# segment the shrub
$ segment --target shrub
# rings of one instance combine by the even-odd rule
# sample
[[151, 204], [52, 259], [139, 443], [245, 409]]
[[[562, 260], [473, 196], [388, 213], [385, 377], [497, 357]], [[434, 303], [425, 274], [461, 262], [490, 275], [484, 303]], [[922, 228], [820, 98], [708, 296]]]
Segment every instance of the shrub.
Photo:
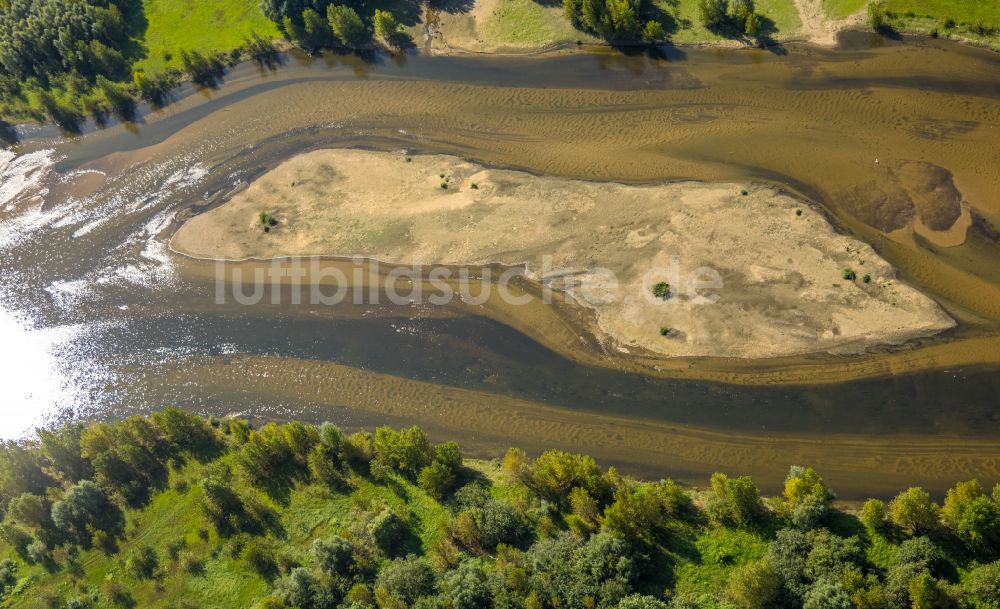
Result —
[[387, 427], [377, 428], [374, 440], [374, 451], [373, 466], [377, 464], [401, 474], [411, 480], [415, 480], [422, 469], [431, 463], [435, 455], [434, 450], [424, 432], [414, 426], [397, 432]]
[[477, 561], [468, 559], [460, 563], [456, 569], [447, 573], [443, 579], [445, 591], [445, 596], [453, 609], [489, 609], [492, 605], [492, 599], [489, 589], [487, 575]]
[[868, 22], [870, 27], [877, 32], [884, 31], [891, 28], [891, 22], [886, 9], [882, 3], [876, 0], [874, 0], [868, 4], [867, 11]]
[[422, 469], [418, 477], [418, 483], [420, 487], [433, 497], [439, 500], [443, 499], [454, 486], [456, 477], [453, 471], [439, 461], [435, 461], [430, 465]]
[[853, 609], [853, 605], [850, 597], [847, 591], [842, 584], [825, 580], [817, 583], [808, 589], [804, 597], [803, 609]]
[[668, 605], [657, 599], [651, 596], [636, 594], [632, 594], [622, 599], [617, 606], [617, 609], [668, 609]]
[[425, 559], [412, 555], [387, 562], [380, 571], [376, 583], [377, 587], [385, 591], [393, 597], [403, 601], [408, 606], [413, 604], [418, 598], [435, 594], [436, 590], [436, 579], [429, 563]]
[[853, 269], [849, 268], [845, 268], [842, 272], [842, 279], [849, 281], [854, 281], [857, 277], [856, 273]]
[[665, 33], [662, 25], [659, 21], [653, 20], [648, 20], [644, 26], [642, 35], [643, 41], [649, 44], [655, 44], [665, 39]]
[[711, 491], [706, 508], [709, 517], [717, 523], [729, 526], [750, 527], [759, 523], [765, 512], [759, 491], [749, 476], [731, 478], [721, 473], [716, 473], [711, 476], [710, 485]]
[[1000, 561], [976, 567], [971, 573], [968, 581], [967, 590], [969, 594], [982, 609], [1000, 609]]
[[259, 539], [250, 539], [242, 549], [240, 553], [241, 558], [254, 572], [263, 577], [268, 578], [276, 574], [278, 569], [273, 550]]
[[529, 523], [517, 508], [508, 501], [502, 500], [490, 500], [481, 509], [477, 522], [479, 528], [481, 544], [490, 550], [502, 543], [507, 545], [516, 546], [520, 544], [529, 531]]
[[344, 576], [348, 575], [353, 568], [355, 561], [353, 546], [347, 540], [339, 536], [334, 536], [328, 540], [316, 539], [313, 544], [312, 550], [317, 566], [323, 573], [333, 576], [337, 575]]
[[760, 609], [770, 606], [777, 598], [781, 583], [777, 574], [771, 566], [765, 562], [755, 562], [735, 568], [730, 574], [726, 591], [727, 597], [735, 604], [743, 609]]
[[728, 0], [699, 0], [698, 6], [699, 16], [702, 23], [707, 29], [716, 29], [725, 25], [727, 21], [727, 16]]
[[659, 282], [654, 285], [652, 290], [654, 297], [661, 299], [666, 299], [670, 296], [671, 292], [669, 283], [663, 282]]
[[7, 591], [15, 585], [17, 581], [17, 566], [11, 559], [5, 559], [0, 562], [0, 598], [2, 600]]
[[278, 224], [278, 222], [270, 213], [262, 211], [258, 216], [258, 220], [259, 224], [265, 232], [269, 232], [272, 228]]
[[834, 494], [830, 491], [816, 471], [812, 468], [797, 466], [792, 466], [786, 479], [783, 492], [784, 497], [787, 505], [792, 511], [801, 504], [806, 503], [812, 506], [819, 505], [826, 507], [830, 500], [834, 499]]
[[90, 531], [104, 531], [110, 535], [120, 532], [124, 523], [124, 517], [119, 508], [111, 502], [106, 493], [92, 481], [84, 480], [69, 488], [62, 500], [55, 503], [52, 508], [52, 519], [56, 528], [78, 543], [87, 543], [91, 537]]
[[373, 544], [388, 555], [402, 539], [407, 529], [405, 522], [392, 510], [386, 509], [379, 513], [369, 521], [366, 527], [366, 531]]
[[126, 561], [126, 568], [134, 579], [152, 579], [156, 574], [158, 566], [158, 558], [154, 549], [145, 545], [133, 552]]
[[126, 608], [131, 608], [135, 606], [135, 601], [127, 587], [119, 582], [113, 581], [106, 584], [104, 589], [104, 593], [109, 602], [114, 606]]

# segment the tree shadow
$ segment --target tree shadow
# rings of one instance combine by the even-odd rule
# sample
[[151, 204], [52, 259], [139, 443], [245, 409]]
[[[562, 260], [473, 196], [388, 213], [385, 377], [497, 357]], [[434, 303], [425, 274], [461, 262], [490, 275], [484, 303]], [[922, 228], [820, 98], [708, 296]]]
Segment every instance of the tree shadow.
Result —
[[428, 7], [434, 10], [451, 14], [462, 14], [470, 12], [475, 4], [475, 0], [428, 0]]
[[[669, 40], [680, 28], [680, 24], [676, 16], [672, 13], [651, 2], [647, 2], [643, 4], [641, 12], [643, 22], [651, 20], [659, 22], [663, 29], [664, 36]], [[678, 0], [667, 0], [667, 4], [674, 8], [678, 5]]]
[[394, 50], [401, 52], [405, 52], [416, 47], [414, 40], [408, 33], [402, 32], [396, 32], [390, 36], [387, 42]]
[[144, 36], [148, 26], [148, 20], [145, 14], [143, 2], [126, 2], [117, 4], [122, 11], [127, 41], [121, 49], [123, 55], [131, 64], [148, 57], [148, 50], [144, 43]]
[[15, 128], [11, 125], [4, 121], [0, 121], [0, 145], [9, 146], [13, 146], [19, 143], [19, 137]]
[[[391, 12], [397, 21], [401, 25], [409, 27], [420, 23], [423, 16], [423, 8], [421, 3], [417, 0], [388, 0], [375, 4], [366, 4], [360, 14], [367, 23], [371, 23], [376, 8]], [[474, 0], [469, 0], [470, 6], [474, 3]]]

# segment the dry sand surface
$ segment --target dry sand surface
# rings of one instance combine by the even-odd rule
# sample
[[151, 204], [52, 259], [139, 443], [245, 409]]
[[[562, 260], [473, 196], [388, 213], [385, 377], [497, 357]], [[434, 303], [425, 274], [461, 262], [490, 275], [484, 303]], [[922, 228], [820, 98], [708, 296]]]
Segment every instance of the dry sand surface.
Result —
[[[955, 324], [932, 300], [896, 278], [894, 270], [867, 245], [835, 231], [822, 215], [792, 198], [764, 186], [683, 182], [648, 187], [534, 176], [520, 172], [490, 169], [447, 155], [418, 156], [349, 150], [322, 150], [295, 157], [267, 173], [227, 203], [189, 220], [172, 239], [174, 250], [197, 257], [238, 259], [296, 255], [366, 256], [397, 264], [526, 265], [529, 277], [571, 290], [579, 303], [596, 311], [596, 334], [621, 352], [747, 358], [784, 356], [811, 352], [854, 353], [875, 345], [896, 344], [951, 328]], [[671, 282], [673, 295], [664, 301], [650, 297], [652, 285], [660, 280]], [[272, 232], [264, 233], [257, 218], [265, 210], [279, 220]], [[710, 281], [715, 272], [722, 287], [694, 289], [693, 281]], [[845, 268], [855, 269], [858, 279], [851, 282], [840, 277]]]
[[810, 43], [823, 46], [835, 46], [837, 42], [837, 34], [841, 31], [861, 25], [864, 21], [863, 10], [844, 19], [830, 19], [826, 13], [822, 0], [794, 0], [802, 24], [801, 33], [807, 38]]

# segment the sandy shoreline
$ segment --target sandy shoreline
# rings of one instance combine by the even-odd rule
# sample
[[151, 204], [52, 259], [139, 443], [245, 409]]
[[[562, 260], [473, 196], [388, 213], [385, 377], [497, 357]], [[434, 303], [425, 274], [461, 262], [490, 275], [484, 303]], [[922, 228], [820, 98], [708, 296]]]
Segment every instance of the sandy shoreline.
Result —
[[[196, 257], [236, 259], [307, 255], [363, 256], [397, 264], [526, 265], [528, 277], [571, 292], [576, 301], [596, 313], [596, 333], [621, 353], [746, 358], [778, 357], [815, 352], [858, 353], [875, 346], [900, 344], [953, 327], [955, 323], [930, 299], [896, 279], [894, 269], [865, 244], [836, 232], [820, 214], [767, 186], [686, 182], [648, 187], [531, 176], [525, 173], [490, 169], [445, 155], [414, 156], [408, 162], [402, 154], [323, 149], [292, 158], [257, 180], [227, 203], [189, 220], [171, 239], [175, 251]], [[667, 301], [650, 297], [653, 283], [671, 282], [672, 294]], [[257, 219], [262, 210], [274, 215], [279, 224], [267, 234]], [[841, 278], [844, 268], [854, 269], [858, 277], [852, 281]], [[696, 284], [715, 281], [720, 288], [697, 289]]]

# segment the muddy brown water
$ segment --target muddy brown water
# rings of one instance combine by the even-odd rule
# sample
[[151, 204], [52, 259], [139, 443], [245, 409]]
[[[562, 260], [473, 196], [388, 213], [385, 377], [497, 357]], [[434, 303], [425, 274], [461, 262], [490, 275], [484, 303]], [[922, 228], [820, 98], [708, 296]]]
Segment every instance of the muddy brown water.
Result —
[[[751, 473], [772, 490], [793, 461], [815, 464], [847, 498], [889, 492], [914, 481], [939, 491], [958, 478], [1000, 479], [1000, 231], [1000, 55], [932, 40], [889, 41], [853, 33], [835, 51], [795, 45], [769, 50], [670, 49], [657, 57], [578, 49], [547, 57], [290, 57], [277, 72], [237, 66], [218, 90], [183, 89], [172, 105], [129, 126], [112, 126], [62, 142], [50, 129], [23, 128], [16, 158], [2, 157], [0, 249], [3, 255], [2, 308], [32, 330], [3, 337], [8, 344], [49, 342], [41, 367], [4, 346], [8, 370], [27, 360], [46, 390], [15, 392], [4, 407], [4, 435], [17, 435], [19, 424], [69, 417], [116, 417], [173, 403], [204, 413], [238, 413], [257, 418], [332, 420], [348, 426], [418, 423], [440, 438], [457, 438], [473, 454], [494, 455], [506, 445], [583, 450], [642, 475], [670, 475], [699, 484], [714, 470]], [[872, 244], [901, 270], [901, 277], [936, 297], [961, 323], [958, 330], [911, 349], [973, 350], [976, 356], [951, 366], [950, 356], [930, 355], [905, 368], [894, 367], [891, 352], [851, 359], [820, 356], [780, 362], [685, 362], [684, 367], [731, 368], [765, 379], [796, 373], [795, 384], [747, 386], [648, 373], [606, 359], [592, 343], [575, 336], [571, 312], [546, 313], [529, 323], [464, 307], [215, 305], [211, 263], [179, 259], [164, 248], [178, 213], [195, 213], [294, 153], [329, 146], [450, 153], [491, 165], [584, 179], [646, 182], [679, 179], [761, 181], [777, 184], [824, 208], [837, 225]], [[825, 373], [838, 377], [860, 360], [871, 369], [863, 380], [829, 383]]]

